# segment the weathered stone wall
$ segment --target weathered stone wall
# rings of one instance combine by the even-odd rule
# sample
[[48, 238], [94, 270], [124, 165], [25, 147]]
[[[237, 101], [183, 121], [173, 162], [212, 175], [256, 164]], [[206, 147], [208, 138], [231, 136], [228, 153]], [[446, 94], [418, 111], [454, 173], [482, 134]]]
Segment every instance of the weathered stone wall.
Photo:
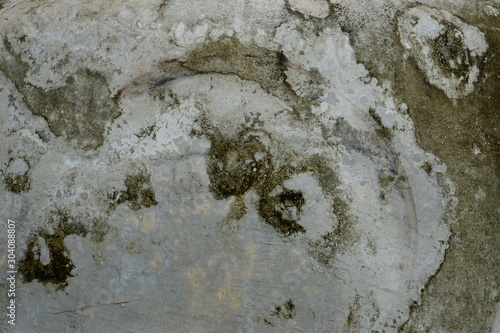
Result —
[[[15, 220], [18, 270], [16, 326], [3, 322], [7, 332], [477, 332], [500, 332], [498, 222], [499, 155], [499, 4], [491, 1], [458, 2], [334, 1], [137, 1], [2, 1], [0, 12], [0, 98], [2, 102], [0, 168], [3, 178], [1, 214], [6, 230], [0, 234], [1, 244], [7, 244], [7, 219]], [[1, 304], [8, 304], [8, 282], [1, 282]], [[7, 245], [0, 260], [7, 273]]]

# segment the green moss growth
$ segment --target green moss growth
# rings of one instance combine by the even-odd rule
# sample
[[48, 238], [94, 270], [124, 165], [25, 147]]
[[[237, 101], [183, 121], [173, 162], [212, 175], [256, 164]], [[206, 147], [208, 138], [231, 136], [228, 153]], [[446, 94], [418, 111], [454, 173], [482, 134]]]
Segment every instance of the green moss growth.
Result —
[[327, 233], [317, 240], [310, 242], [309, 254], [320, 263], [329, 266], [331, 261], [334, 259], [336, 254], [340, 251], [344, 251], [347, 246], [359, 237], [354, 232], [352, 226], [354, 221], [349, 212], [348, 204], [343, 200], [337, 197], [334, 201], [333, 206], [334, 213], [337, 218], [337, 225], [332, 232]]
[[29, 68], [14, 51], [9, 41], [4, 37], [4, 46], [7, 52], [3, 52], [0, 61], [0, 69], [8, 78], [12, 80], [16, 87], [23, 96], [25, 102], [33, 114], [41, 116], [48, 122], [50, 130], [56, 135], [63, 137], [69, 141], [75, 140], [79, 148], [87, 150], [98, 148], [103, 143], [106, 124], [110, 122], [121, 114], [116, 104], [110, 96], [110, 92], [105, 78], [99, 74], [89, 70], [81, 69], [71, 78], [67, 80], [67, 84], [63, 87], [45, 90], [25, 82], [24, 79]]
[[102, 242], [103, 241], [105, 236], [111, 229], [111, 228], [103, 219], [99, 219], [95, 221], [90, 230], [91, 236], [91, 240], [96, 243]]
[[295, 317], [296, 313], [296, 308], [294, 303], [290, 298], [288, 301], [280, 305], [276, 306], [274, 311], [271, 314], [271, 316], [279, 317], [283, 319], [291, 319]]
[[231, 207], [229, 218], [241, 219], [247, 211], [242, 198], [252, 188], [259, 194], [259, 213], [263, 220], [284, 236], [289, 236], [298, 232], [305, 232], [304, 228], [298, 223], [298, 216], [304, 203], [304, 199], [302, 193], [285, 189], [277, 194], [270, 194], [292, 175], [290, 168], [283, 168], [278, 171], [274, 171], [271, 155], [262, 141], [262, 137], [265, 133], [254, 131], [243, 131], [234, 139], [224, 138], [216, 129], [212, 129], [206, 124], [200, 124], [211, 142], [211, 147], [208, 153], [207, 168], [210, 181], [210, 190], [216, 199], [222, 200], [235, 195], [236, 200]]
[[286, 81], [285, 71], [288, 60], [281, 52], [272, 51], [255, 45], [248, 46], [241, 43], [238, 39], [231, 37], [224, 37], [217, 41], [204, 44], [199, 48], [191, 52], [183, 64], [187, 68], [193, 71], [205, 73], [211, 73], [234, 74], [245, 80], [249, 80], [259, 83], [266, 92], [275, 96], [285, 101], [288, 105], [294, 109], [295, 115], [301, 118], [312, 116], [311, 107], [317, 104], [313, 98], [300, 98], [291, 88]]
[[144, 138], [152, 136], [152, 140], [156, 140], [156, 133], [154, 133], [155, 125], [152, 125], [148, 127], [142, 129], [139, 133], [135, 134], [138, 138]]
[[[31, 185], [30, 184], [29, 172], [30, 164], [28, 161], [24, 160], [24, 161], [28, 166], [28, 170], [22, 174], [13, 173], [11, 172], [1, 171], [5, 185], [6, 185], [7, 190], [13, 193], [18, 194], [25, 192], [29, 190]], [[11, 157], [9, 164], [15, 160]]]
[[301, 172], [312, 172], [318, 180], [324, 194], [332, 198], [333, 202], [332, 206], [333, 212], [337, 219], [337, 224], [334, 230], [324, 235], [319, 239], [310, 243], [309, 254], [319, 262], [323, 264], [328, 265], [338, 251], [342, 251], [357, 238], [352, 227], [354, 219], [350, 213], [348, 202], [342, 196], [342, 192], [339, 187], [342, 183], [337, 174], [327, 163], [324, 157], [318, 155], [314, 155], [302, 164], [300, 168]]
[[312, 172], [318, 180], [320, 187], [321, 185], [322, 190], [325, 195], [330, 195], [333, 193], [339, 193], [338, 186], [340, 186], [341, 182], [334, 170], [328, 165], [324, 157], [319, 155], [315, 155], [311, 157], [301, 165], [300, 170], [302, 172]]
[[268, 194], [259, 200], [259, 214], [268, 223], [284, 236], [289, 236], [299, 232], [303, 233], [306, 231], [298, 222], [300, 213], [305, 201], [302, 193], [301, 192], [284, 189], [282, 192], [276, 195], [272, 195]]
[[270, 326], [274, 326], [274, 325], [269, 319], [265, 318], [263, 320], [266, 325]]
[[254, 185], [260, 184], [270, 175], [272, 167], [270, 153], [256, 134], [242, 132], [237, 139], [232, 140], [224, 138], [217, 134], [211, 135], [211, 147], [208, 153], [208, 172], [210, 180], [210, 188], [215, 198], [220, 200], [232, 196], [239, 196], [244, 194]]
[[428, 163], [430, 162], [425, 162], [421, 167], [428, 175], [432, 175], [431, 174], [433, 170], [432, 164]]
[[4, 181], [8, 190], [13, 193], [19, 194], [23, 192], [27, 191], [30, 189], [30, 185], [29, 181], [28, 172], [27, 172], [22, 175], [12, 173], [8, 173], [4, 174]]
[[247, 209], [243, 199], [240, 195], [239, 197], [236, 197], [235, 201], [231, 204], [229, 214], [227, 219], [239, 221], [247, 212]]
[[[57, 211], [51, 218], [53, 223], [58, 221], [58, 226], [53, 234], [46, 231], [41, 231], [38, 235], [34, 236], [28, 244], [27, 250], [24, 256], [19, 262], [19, 271], [23, 276], [25, 284], [36, 280], [43, 284], [52, 284], [56, 285], [58, 289], [64, 289], [68, 284], [67, 280], [74, 275], [70, 273], [75, 267], [70, 258], [70, 253], [64, 243], [66, 236], [74, 234], [82, 237], [86, 236], [88, 232], [82, 223], [74, 221], [63, 211]], [[43, 238], [50, 254], [50, 261], [46, 266], [40, 261], [41, 252], [38, 237]]]
[[379, 183], [383, 188], [387, 188], [391, 186], [391, 184], [393, 184], [395, 180], [395, 177], [391, 175], [388, 175], [381, 173], [378, 178], [379, 182]]
[[145, 173], [140, 173], [127, 176], [125, 180], [126, 190], [121, 192], [115, 192], [109, 197], [112, 201], [110, 209], [114, 209], [117, 204], [121, 204], [127, 202], [129, 206], [132, 210], [139, 210], [143, 206], [147, 208], [159, 204], [156, 200], [155, 193], [151, 185], [150, 179], [150, 175], [146, 175]]
[[375, 110], [371, 109], [369, 109], [369, 113], [373, 120], [377, 123], [378, 127], [375, 132], [382, 138], [388, 141], [391, 141], [393, 137], [393, 132], [388, 128], [384, 126], [381, 117], [377, 114]]
[[[300, 225], [300, 217], [305, 200], [301, 192], [288, 189], [283, 187], [284, 182], [300, 172], [312, 172], [317, 178], [324, 193], [334, 199], [333, 208], [338, 220], [337, 228], [326, 236], [322, 244], [313, 244], [315, 257], [325, 257], [324, 262], [328, 261], [322, 247], [329, 248], [350, 242], [354, 236], [351, 231], [352, 220], [349, 213], [348, 204], [341, 198], [341, 194], [338, 188], [340, 181], [335, 173], [327, 164], [324, 158], [320, 156], [314, 156], [296, 167], [284, 166], [276, 170], [273, 165], [272, 157], [267, 148], [262, 142], [260, 135], [266, 134], [255, 131], [243, 131], [235, 138], [229, 139], [222, 136], [217, 130], [210, 127], [205, 120], [200, 119], [200, 126], [211, 142], [211, 147], [208, 153], [207, 168], [210, 181], [210, 190], [216, 199], [222, 200], [235, 195], [236, 200], [231, 207], [228, 218], [237, 220], [244, 216], [246, 210], [242, 197], [252, 188], [259, 196], [258, 212], [261, 218], [284, 237], [306, 232], [305, 228]], [[334, 254], [330, 253], [328, 258]]]
[[[443, 32], [435, 39], [428, 40], [431, 46], [432, 54], [436, 64], [440, 67], [442, 71], [449, 75], [453, 75], [457, 78], [463, 77], [466, 81], [468, 77], [469, 69], [472, 64], [472, 58], [469, 53], [467, 47], [464, 43], [461, 31], [457, 26], [450, 22], [444, 20], [440, 23], [444, 26]], [[454, 61], [454, 66], [450, 65], [450, 60]]]

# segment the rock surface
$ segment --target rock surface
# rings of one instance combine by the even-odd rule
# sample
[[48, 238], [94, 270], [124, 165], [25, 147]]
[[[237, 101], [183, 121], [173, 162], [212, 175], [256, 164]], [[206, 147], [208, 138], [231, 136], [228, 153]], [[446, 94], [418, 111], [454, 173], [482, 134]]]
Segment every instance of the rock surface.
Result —
[[[427, 109], [438, 106], [458, 112], [462, 102], [473, 108], [498, 85], [493, 58], [498, 45], [477, 27], [449, 11], [404, 3], [380, 14], [391, 1], [346, 3], [321, 1], [238, 1], [223, 3], [212, 1], [121, 1], [76, 3], [64, 1], [6, 1], [0, 11], [0, 98], [7, 111], [1, 113], [2, 146], [0, 152], [3, 180], [1, 216], [17, 221], [18, 271], [16, 327], [3, 323], [6, 331], [33, 332], [57, 331], [98, 332], [366, 332], [470, 331], [469, 326], [434, 319], [441, 310], [468, 321], [482, 321], [481, 328], [498, 331], [498, 275], [488, 263], [475, 265], [478, 276], [485, 276], [474, 288], [490, 293], [476, 301], [486, 312], [461, 315], [468, 302], [429, 295], [435, 286], [453, 276], [467, 278], [456, 258], [476, 253], [472, 244], [481, 241], [493, 248], [499, 231], [481, 239], [469, 238], [459, 227], [475, 220], [461, 210], [482, 202], [486, 218], [477, 224], [485, 232], [500, 212], [492, 203], [497, 176], [497, 129], [485, 129], [484, 141], [475, 141], [465, 157], [448, 151], [427, 143], [431, 138], [453, 136], [450, 130], [421, 120]], [[362, 40], [372, 26], [380, 27], [381, 37], [397, 42], [387, 47], [393, 54], [368, 61], [369, 52], [388, 52], [379, 47], [367, 51]], [[462, 191], [469, 183], [454, 170], [474, 171], [473, 156], [484, 160], [484, 175], [469, 204]], [[415, 104], [421, 88], [438, 97]], [[497, 5], [490, 3], [481, 7], [485, 15], [495, 16]], [[464, 292], [466, 284], [437, 289]], [[359, 26], [362, 8], [371, 19]], [[456, 245], [463, 233], [465, 251]], [[498, 248], [488, 258], [498, 263]], [[402, 75], [400, 63], [413, 69]], [[1, 233], [2, 244], [7, 244], [7, 233]], [[495, 109], [493, 100], [483, 115]], [[6, 255], [1, 260], [6, 272]]]

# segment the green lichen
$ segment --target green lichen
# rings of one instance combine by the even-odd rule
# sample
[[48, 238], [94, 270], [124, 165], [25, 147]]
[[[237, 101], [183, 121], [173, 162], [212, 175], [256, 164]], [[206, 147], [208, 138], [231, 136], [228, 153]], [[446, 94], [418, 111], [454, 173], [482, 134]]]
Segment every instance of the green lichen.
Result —
[[380, 183], [381, 187], [386, 188], [390, 187], [394, 182], [396, 178], [392, 175], [390, 174], [380, 173], [379, 176], [378, 181], [379, 179], [379, 185]]
[[430, 162], [425, 162], [421, 167], [428, 175], [432, 175], [431, 174], [433, 170], [432, 164], [428, 163]]
[[221, 200], [234, 196], [238, 204], [231, 208], [231, 214], [240, 219], [246, 212], [242, 198], [250, 189], [256, 190], [260, 197], [258, 206], [259, 214], [263, 220], [284, 236], [289, 236], [299, 232], [305, 232], [304, 228], [298, 223], [298, 216], [304, 203], [303, 193], [283, 189], [278, 193], [273, 192], [292, 176], [291, 168], [284, 167], [279, 170], [274, 170], [272, 157], [266, 146], [262, 141], [262, 137], [268, 135], [260, 131], [246, 130], [239, 133], [237, 137], [232, 139], [224, 137], [215, 129], [210, 128], [206, 123], [201, 125], [211, 142], [211, 147], [208, 152], [207, 169], [210, 181], [209, 189], [217, 200]]
[[260, 318], [264, 323], [267, 326], [273, 327], [281, 321], [293, 319], [296, 315], [296, 306], [292, 299], [289, 300], [281, 304], [277, 305], [273, 307], [274, 309], [269, 313], [269, 317], [264, 317]]
[[354, 232], [354, 229], [352, 228], [354, 220], [350, 213], [348, 204], [343, 200], [337, 197], [333, 203], [333, 207], [334, 213], [337, 219], [337, 224], [333, 231], [321, 236], [321, 238], [310, 242], [309, 254], [320, 263], [329, 266], [331, 262], [339, 252], [345, 251], [348, 245], [351, 244], [359, 238]]
[[[57, 226], [53, 232], [43, 229], [31, 237], [24, 256], [19, 262], [19, 272], [22, 274], [24, 283], [29, 283], [35, 280], [45, 285], [50, 284], [55, 285], [57, 289], [64, 289], [68, 284], [68, 279], [75, 276], [71, 272], [75, 267], [70, 257], [70, 252], [65, 243], [66, 236], [75, 235], [81, 237], [85, 237], [90, 234], [92, 242], [101, 242], [110, 228], [102, 219], [96, 219], [85, 224], [78, 218], [73, 218], [67, 210], [57, 209], [51, 213], [49, 220], [49, 224]], [[41, 252], [39, 238], [43, 239], [50, 255], [50, 261], [47, 265], [41, 262]]]
[[332, 207], [337, 220], [337, 224], [333, 230], [324, 235], [319, 239], [311, 242], [309, 252], [312, 257], [322, 264], [329, 265], [330, 262], [339, 251], [344, 251], [348, 245], [355, 241], [357, 237], [352, 227], [354, 222], [353, 216], [351, 215], [348, 202], [344, 199], [340, 188], [341, 182], [337, 174], [327, 163], [326, 159], [318, 155], [314, 155], [303, 163], [301, 167], [301, 172], [312, 172], [318, 180], [325, 196], [331, 197], [333, 202]]
[[[498, 17], [487, 17], [475, 11], [460, 12], [460, 17], [472, 25], [478, 26], [485, 35], [489, 48], [483, 59], [475, 61], [481, 73], [473, 93], [453, 102], [439, 89], [429, 84], [414, 61], [396, 66], [395, 74], [400, 80], [394, 85], [396, 97], [407, 104], [409, 112], [415, 124], [415, 129], [419, 144], [423, 149], [435, 155], [447, 166], [447, 174], [456, 185], [456, 195], [459, 203], [454, 219], [461, 223], [450, 223], [452, 234], [443, 264], [435, 276], [431, 278], [422, 293], [422, 301], [411, 308], [410, 320], [400, 328], [400, 332], [415, 332], [430, 331], [459, 332], [468, 331], [487, 332], [491, 330], [497, 301], [489, 295], [500, 285], [500, 276], [493, 274], [491, 268], [498, 266], [498, 190], [500, 182], [500, 144], [500, 133], [498, 125], [500, 118], [499, 76], [500, 72], [500, 37], [497, 31], [500, 21]], [[486, 198], [479, 200], [475, 197], [480, 189], [486, 193]], [[475, 144], [480, 150], [480, 154], [474, 154]], [[424, 164], [424, 170], [432, 172], [430, 168]], [[398, 57], [405, 52], [402, 46]], [[455, 51], [460, 53], [460, 43]]]
[[274, 326], [274, 325], [269, 319], [265, 318], [263, 320], [266, 325], [270, 326]]
[[[377, 304], [375, 303], [373, 299], [362, 297], [356, 293], [353, 303], [349, 307], [349, 312], [346, 325], [347, 327], [347, 332], [360, 332], [367, 331], [367, 326], [369, 327], [373, 326], [376, 322], [380, 315], [380, 311]], [[395, 328], [395, 325], [390, 327]], [[385, 326], [388, 327], [389, 325]]]
[[29, 68], [14, 51], [11, 43], [6, 38], [3, 40], [5, 49], [0, 58], [0, 69], [15, 85], [24, 98], [25, 102], [33, 114], [41, 116], [48, 122], [50, 130], [56, 135], [63, 137], [69, 141], [75, 140], [78, 147], [86, 150], [95, 149], [103, 144], [105, 128], [107, 124], [120, 115], [118, 107], [111, 97], [106, 80], [102, 75], [82, 68], [72, 77], [67, 80], [67, 84], [62, 87], [46, 90], [23, 81]]
[[[283, 184], [297, 174], [307, 172], [311, 172], [316, 176], [325, 195], [333, 197], [333, 209], [338, 220], [337, 227], [331, 234], [325, 236], [325, 247], [331, 247], [335, 242], [335, 247], [348, 243], [354, 237], [351, 231], [352, 221], [347, 204], [341, 197], [341, 193], [338, 187], [340, 181], [335, 173], [321, 156], [315, 156], [297, 166], [283, 165], [276, 170], [273, 158], [266, 146], [262, 141], [262, 137], [269, 137], [261, 131], [247, 130], [241, 132], [234, 138], [226, 138], [206, 123], [205, 119], [199, 119], [201, 130], [198, 134], [205, 133], [212, 144], [208, 152], [207, 167], [210, 183], [209, 188], [216, 199], [221, 200], [234, 196], [236, 199], [230, 210], [229, 218], [239, 220], [246, 212], [242, 197], [251, 189], [259, 195], [258, 212], [262, 220], [270, 225], [282, 236], [288, 237], [298, 233], [306, 233], [305, 229], [300, 223], [302, 208], [305, 203], [305, 198], [302, 192], [285, 188]], [[321, 244], [315, 244], [318, 250], [312, 250], [321, 253]]]
[[228, 219], [233, 220], [239, 221], [247, 212], [247, 209], [244, 201], [242, 197], [240, 196], [235, 198], [235, 201], [231, 204], [230, 209], [228, 216]]
[[22, 175], [20, 175], [12, 173], [8, 173], [4, 174], [4, 181], [8, 190], [13, 193], [19, 194], [23, 192], [28, 191], [30, 188], [30, 183], [29, 181], [28, 172], [27, 172]]

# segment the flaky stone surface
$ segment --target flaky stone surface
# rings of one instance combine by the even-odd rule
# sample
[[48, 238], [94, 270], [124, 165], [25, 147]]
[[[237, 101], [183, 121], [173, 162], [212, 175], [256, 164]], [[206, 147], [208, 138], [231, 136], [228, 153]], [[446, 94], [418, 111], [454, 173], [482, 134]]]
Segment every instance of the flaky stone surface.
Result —
[[[462, 222], [460, 190], [465, 180], [448, 171], [459, 167], [448, 153], [426, 143], [426, 138], [449, 135], [446, 129], [425, 125], [416, 113], [415, 96], [401, 89], [412, 89], [412, 80], [421, 76], [430, 81], [421, 85], [444, 94], [444, 108], [459, 108], [460, 98], [474, 105], [480, 79], [495, 72], [484, 63], [490, 43], [480, 29], [441, 9], [388, 2], [354, 3], [315, 1], [239, 1], [169, 1], [92, 1], [5, 1], [0, 12], [0, 99], [7, 108], [1, 115], [2, 146], [0, 151], [3, 179], [1, 215], [17, 221], [19, 276], [16, 331], [25, 332], [66, 331], [115, 332], [340, 332], [465, 331], [469, 328], [438, 323], [427, 309], [442, 301], [446, 310], [445, 296], [423, 298], [421, 294], [442, 280], [439, 271], [456, 273], [463, 268], [453, 260], [461, 253], [456, 247], [446, 251], [461, 235], [453, 229]], [[370, 54], [359, 39], [374, 25], [399, 43], [393, 54], [373, 62], [385, 69], [394, 56], [414, 60], [413, 71], [396, 79], [378, 74], [363, 58]], [[489, 329], [498, 329], [495, 281], [499, 275], [478, 269], [493, 280], [475, 286], [489, 291], [488, 313], [469, 315]], [[483, 182], [473, 195], [478, 202], [490, 203], [491, 191]], [[471, 157], [496, 150], [474, 142]], [[439, 67], [431, 52], [445, 56], [446, 71]], [[357, 26], [362, 8], [373, 21]], [[465, 74], [457, 71], [458, 56], [468, 66]], [[461, 300], [450, 301], [458, 309], [467, 305]], [[443, 26], [445, 20], [454, 26], [453, 33]], [[485, 172], [495, 169], [494, 158]]]

